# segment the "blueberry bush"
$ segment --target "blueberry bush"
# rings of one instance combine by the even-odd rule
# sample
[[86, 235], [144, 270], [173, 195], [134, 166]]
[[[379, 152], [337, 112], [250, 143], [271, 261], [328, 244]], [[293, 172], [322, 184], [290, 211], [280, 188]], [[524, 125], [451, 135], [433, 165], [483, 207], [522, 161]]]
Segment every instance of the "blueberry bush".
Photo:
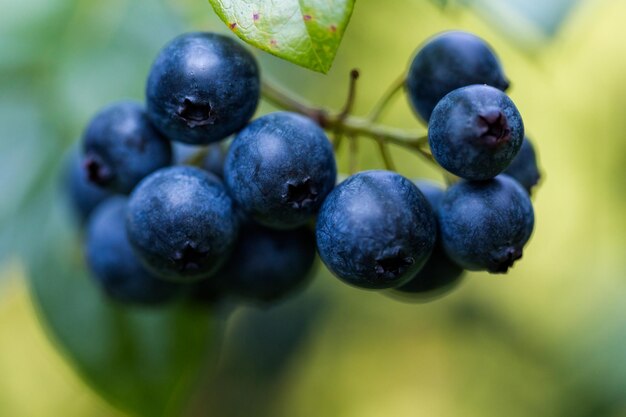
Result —
[[[317, 248], [322, 263], [342, 281], [359, 288], [382, 291], [400, 300], [423, 302], [443, 293], [468, 270], [504, 273], [520, 258], [534, 228], [534, 214], [528, 190], [540, 173], [535, 157], [516, 158], [525, 137], [521, 114], [505, 92], [509, 84], [497, 55], [486, 41], [468, 32], [443, 32], [419, 46], [407, 69], [364, 117], [353, 114], [360, 73], [355, 69], [350, 72], [347, 99], [339, 111], [316, 106], [263, 78], [263, 72], [250, 50], [233, 38], [210, 32], [183, 33], [165, 45], [157, 56], [145, 81], [146, 104], [118, 101], [94, 115], [82, 134], [78, 169], [75, 155], [67, 160], [65, 189], [78, 224], [87, 221], [84, 241], [90, 284], [98, 288], [107, 309], [121, 309], [121, 315], [133, 315], [146, 308], [194, 309], [205, 321], [226, 305], [279, 303], [309, 282]], [[332, 7], [313, 1], [307, 5], [285, 2], [285, 9], [259, 2], [212, 3], [232, 31], [249, 43], [310, 69], [328, 71], [354, 4], [346, 0]], [[149, 416], [177, 403], [135, 402], [138, 397], [169, 393], [183, 368], [172, 368], [159, 385], [135, 380], [146, 375], [133, 373], [134, 362], [114, 381], [100, 381], [112, 399]], [[447, 189], [437, 186], [424, 193], [420, 185], [396, 172], [389, 146], [401, 146], [440, 170]], [[419, 120], [427, 120], [423, 134], [380, 123], [387, 105], [404, 90]], [[377, 142], [383, 169], [356, 172], [357, 142], [365, 138]], [[348, 143], [350, 160], [347, 177], [338, 178], [335, 153]], [[197, 349], [219, 336], [205, 322], [203, 331], [195, 334]], [[211, 146], [224, 148], [212, 173], [204, 163]], [[260, 99], [284, 110], [254, 117]], [[194, 145], [185, 158], [174, 158], [172, 148]], [[136, 386], [129, 397], [123, 387], [134, 380]], [[42, 305], [51, 304], [47, 294], [42, 292]], [[538, 174], [530, 182], [527, 172]]]
[[[270, 363], [288, 361], [290, 348], [300, 339], [323, 302], [312, 308], [294, 302], [320, 269], [355, 287], [405, 302], [414, 309], [451, 291], [473, 271], [500, 273], [525, 266], [521, 258], [535, 227], [535, 213], [531, 201], [542, 173], [534, 150], [542, 151], [541, 137], [531, 143], [526, 134], [534, 132], [508, 93], [527, 86], [508, 75], [508, 64], [484, 38], [462, 31], [434, 33], [415, 46], [415, 53], [373, 106], [365, 109], [358, 99], [370, 73], [354, 70], [345, 74], [347, 99], [335, 106], [302, 99], [293, 81], [284, 83], [270, 68], [286, 64], [261, 60], [257, 48], [317, 72], [329, 72], [355, 5], [351, 2], [334, 2], [332, 11], [324, 2], [281, 2], [274, 10], [268, 2], [215, 2], [211, 4], [224, 24], [220, 34], [174, 29], [143, 76], [145, 101], [126, 101], [123, 93], [104, 101], [82, 124], [78, 147], [50, 162], [51, 171], [63, 172], [60, 186], [51, 186], [39, 198], [62, 195], [66, 205], [51, 204], [46, 215], [53, 220], [42, 232], [59, 238], [52, 246], [48, 240], [30, 248], [37, 254], [29, 265], [34, 302], [50, 333], [81, 374], [107, 401], [135, 415], [179, 415], [201, 378], [229, 378], [213, 368], [217, 359], [241, 352], [234, 362], [256, 355], [246, 338], [253, 338]], [[292, 309], [266, 323], [243, 324], [246, 334], [233, 333], [236, 346], [223, 347], [224, 320], [243, 307]], [[400, 104], [414, 112], [414, 127], [407, 128], [385, 119], [403, 92], [408, 100]], [[440, 181], [426, 182], [397, 162], [398, 151], [404, 153]], [[288, 338], [286, 353], [279, 355], [258, 342], [265, 337]], [[363, 149], [375, 149], [367, 170], [361, 170]], [[250, 364], [249, 372], [276, 374], [259, 364]], [[273, 335], [278, 325], [292, 330]], [[71, 228], [73, 235], [55, 232]]]

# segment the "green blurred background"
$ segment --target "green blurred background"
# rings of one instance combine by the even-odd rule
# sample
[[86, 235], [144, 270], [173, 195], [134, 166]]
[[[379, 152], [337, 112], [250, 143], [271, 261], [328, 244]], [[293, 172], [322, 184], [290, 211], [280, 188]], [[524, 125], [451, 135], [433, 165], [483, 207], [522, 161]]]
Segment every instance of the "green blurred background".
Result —
[[[219, 363], [200, 370], [194, 390], [183, 392], [185, 416], [359, 416], [509, 416], [626, 417], [626, 181], [623, 169], [626, 159], [626, 2], [621, 0], [537, 1], [466, 0], [461, 2], [417, 0], [359, 1], [330, 75], [318, 75], [258, 52], [264, 73], [316, 103], [338, 108], [344, 99], [348, 71], [355, 66], [362, 70], [355, 113], [364, 114], [407, 64], [417, 45], [434, 33], [448, 29], [468, 29], [487, 39], [498, 53], [513, 84], [510, 92], [537, 147], [545, 179], [535, 194], [536, 228], [523, 260], [506, 276], [471, 274], [450, 295], [430, 304], [403, 304], [377, 293], [353, 289], [332, 278], [321, 266], [313, 284], [305, 292], [273, 309], [240, 308], [213, 327], [224, 331]], [[56, 176], [65, 151], [79, 136], [84, 125], [99, 108], [119, 98], [142, 99], [146, 73], [159, 48], [176, 34], [194, 29], [226, 32], [205, 0], [170, 0], [89, 2], [82, 0], [8, 0], [1, 5], [0, 30], [0, 416], [125, 416], [108, 402], [132, 411], [99, 390], [98, 381], [110, 380], [115, 368], [89, 363], [90, 354], [75, 355], [71, 345], [92, 338], [106, 345], [115, 341], [97, 337], [102, 322], [84, 322], [81, 328], [53, 328], [70, 322], [97, 304], [79, 273], [72, 276], [72, 263], [49, 249], [71, 246], [76, 232], [66, 220]], [[440, 177], [416, 156], [394, 148], [398, 171], [408, 176]], [[386, 123], [409, 128], [421, 128], [402, 97], [386, 114]], [[360, 169], [382, 167], [374, 146], [362, 140]], [[223, 318], [224, 312], [197, 312], [195, 317], [212, 314]], [[62, 318], [54, 322], [48, 315], [51, 310]], [[345, 171], [347, 162], [344, 154], [339, 157]], [[194, 352], [177, 351], [183, 359]], [[49, 292], [56, 301], [46, 305]], [[258, 113], [272, 110], [262, 105]]]

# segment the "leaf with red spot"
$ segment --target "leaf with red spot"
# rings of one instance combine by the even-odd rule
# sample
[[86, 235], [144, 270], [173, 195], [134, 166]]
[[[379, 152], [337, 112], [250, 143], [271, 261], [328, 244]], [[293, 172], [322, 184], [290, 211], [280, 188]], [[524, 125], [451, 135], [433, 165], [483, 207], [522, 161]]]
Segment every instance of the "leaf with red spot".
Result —
[[299, 65], [325, 74], [331, 66], [352, 13], [355, 0], [250, 0], [246, 1], [230, 0], [209, 0], [216, 13], [233, 32], [246, 42], [265, 51]]

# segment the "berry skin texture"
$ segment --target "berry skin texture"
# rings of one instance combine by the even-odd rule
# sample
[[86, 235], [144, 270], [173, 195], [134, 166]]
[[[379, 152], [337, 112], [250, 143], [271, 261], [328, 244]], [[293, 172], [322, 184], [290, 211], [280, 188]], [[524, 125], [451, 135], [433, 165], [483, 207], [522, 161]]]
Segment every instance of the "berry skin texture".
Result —
[[82, 166], [82, 155], [78, 147], [73, 147], [69, 152], [65, 160], [64, 175], [64, 184], [67, 197], [73, 214], [80, 224], [84, 224], [95, 208], [104, 201], [114, 194], [100, 187], [95, 185], [88, 180], [85, 172]]
[[224, 291], [249, 301], [267, 303], [279, 300], [303, 287], [308, 280], [315, 258], [316, 251], [314, 233], [306, 227], [289, 230], [274, 230], [248, 222], [243, 228], [230, 258], [219, 274], [223, 282]]
[[127, 197], [115, 196], [105, 202], [96, 209], [88, 224], [86, 238], [86, 254], [88, 263], [95, 279], [109, 297], [114, 300], [121, 303], [144, 305], [153, 305], [162, 304], [176, 297], [180, 292], [181, 286], [158, 279], [144, 268], [133, 252], [127, 237], [124, 221], [127, 207]]
[[226, 184], [230, 193], [240, 207], [247, 215], [265, 226], [284, 229], [298, 227], [312, 219], [335, 184], [337, 172], [333, 149], [323, 130], [310, 119], [294, 113], [286, 112], [277, 112], [262, 117], [254, 121], [238, 134], [233, 141], [227, 154], [224, 170]]
[[171, 143], [157, 131], [150, 123], [141, 105], [131, 101], [121, 101], [113, 104], [100, 111], [90, 122], [83, 136], [83, 167], [89, 180], [93, 183], [112, 191], [125, 194], [130, 193], [137, 183], [147, 175], [160, 168], [170, 165], [172, 160]]
[[[434, 249], [424, 266], [410, 281], [399, 287], [395, 288], [394, 292], [401, 293], [406, 297], [400, 297], [409, 301], [429, 301], [439, 297], [447, 293], [459, 284], [464, 272], [463, 268], [452, 261], [447, 255], [442, 245], [440, 237], [438, 236]], [[441, 187], [432, 182], [424, 180], [420, 180], [414, 182], [422, 192], [433, 209], [436, 214], [445, 192]]]
[[539, 170], [535, 151], [531, 141], [525, 136], [520, 150], [507, 169], [503, 173], [510, 176], [519, 182], [526, 190], [530, 194], [531, 194], [533, 187], [537, 185], [541, 177]]
[[436, 234], [436, 224], [433, 211], [423, 195], [408, 179], [390, 171], [374, 170], [359, 173], [350, 177], [336, 187], [327, 198], [319, 213], [316, 232], [318, 252], [322, 260], [332, 273], [344, 281], [357, 287], [379, 289], [395, 287], [403, 284], [417, 273], [427, 260], [434, 246]]
[[507, 95], [492, 87], [481, 85], [473, 85], [455, 90], [444, 97], [437, 105], [432, 114], [428, 131], [429, 142], [434, 159], [446, 170], [462, 178], [470, 180], [486, 180], [494, 177], [507, 168], [520, 149], [524, 136], [524, 125], [520, 114], [515, 105]]
[[409, 99], [415, 111], [424, 121], [428, 122], [435, 106], [445, 95], [458, 88], [475, 84], [484, 84], [492, 86], [503, 91], [507, 90], [509, 83], [494, 52], [484, 40], [470, 33], [458, 31], [443, 32], [428, 40], [418, 52], [413, 59], [407, 74], [406, 86]]
[[436, 182], [428, 180], [421, 179], [419, 180], [415, 180], [414, 183], [422, 193], [428, 202], [435, 213], [436, 213], [442, 200], [445, 193], [445, 190]]
[[221, 140], [244, 127], [253, 115], [257, 107], [260, 95], [260, 82], [258, 66], [251, 53], [232, 38], [212, 33], [201, 33], [197, 32], [184, 34], [174, 39], [161, 50], [150, 71], [146, 89], [148, 114], [155, 126], [171, 140], [192, 144], [207, 144]]
[[516, 260], [522, 258], [523, 249], [530, 237], [534, 226], [534, 214], [532, 205], [527, 193], [516, 181], [505, 175], [501, 175], [491, 180], [480, 182], [464, 181], [458, 182], [447, 190], [441, 203], [439, 211], [439, 222], [444, 249], [450, 258], [467, 270], [484, 270], [494, 273], [506, 273]]
[[157, 171], [140, 183], [131, 195], [126, 222], [129, 239], [137, 255], [152, 272], [163, 278], [179, 282], [192, 282], [209, 276], [217, 270], [232, 248], [237, 235], [238, 223], [231, 200], [219, 179], [211, 174], [198, 168], [183, 166], [176, 166]]

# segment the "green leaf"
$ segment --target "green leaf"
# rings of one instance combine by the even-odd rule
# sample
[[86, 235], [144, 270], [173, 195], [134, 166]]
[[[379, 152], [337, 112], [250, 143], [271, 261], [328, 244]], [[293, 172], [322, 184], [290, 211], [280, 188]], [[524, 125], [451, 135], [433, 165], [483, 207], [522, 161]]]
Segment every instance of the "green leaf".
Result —
[[[27, 268], [31, 297], [41, 322], [51, 339], [86, 383], [105, 399], [131, 415], [157, 417], [180, 416], [200, 377], [208, 379], [216, 354], [218, 322], [206, 309], [198, 310], [183, 305], [151, 310], [123, 308], [112, 304], [103, 298], [86, 271], [75, 225], [68, 221], [62, 199], [65, 195], [56, 175], [65, 149], [73, 138], [78, 137], [87, 122], [100, 106], [123, 97], [141, 97], [145, 74], [141, 67], [150, 62], [163, 43], [182, 29], [183, 23], [167, 6], [156, 2], [124, 2], [99, 6], [73, 0], [35, 0], [36, 11], [18, 7], [4, 8], [0, 21], [0, 148], [0, 260], [19, 259]], [[148, 14], [158, 21], [159, 32], [155, 34], [153, 25], [144, 24], [136, 17]], [[124, 75], [124, 83], [109, 74], [111, 66]], [[72, 10], [81, 18], [68, 20], [67, 10]], [[93, 52], [95, 43], [102, 46]]]
[[[116, 305], [106, 299], [89, 277], [83, 261], [82, 249], [66, 218], [63, 207], [53, 204], [41, 232], [48, 239], [38, 245], [40, 253], [38, 261], [32, 263], [29, 274], [33, 300], [45, 328], [85, 381], [99, 394], [115, 406], [134, 415], [149, 417], [180, 416], [202, 374], [207, 375], [216, 358], [218, 325], [208, 310], [180, 304], [164, 308], [142, 309]], [[49, 197], [59, 190], [51, 187]]]
[[265, 51], [299, 65], [326, 74], [331, 66], [352, 13], [355, 0], [209, 0], [217, 14], [235, 34], [248, 43]]

